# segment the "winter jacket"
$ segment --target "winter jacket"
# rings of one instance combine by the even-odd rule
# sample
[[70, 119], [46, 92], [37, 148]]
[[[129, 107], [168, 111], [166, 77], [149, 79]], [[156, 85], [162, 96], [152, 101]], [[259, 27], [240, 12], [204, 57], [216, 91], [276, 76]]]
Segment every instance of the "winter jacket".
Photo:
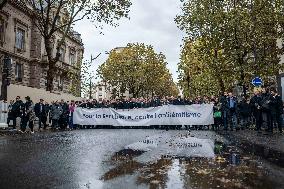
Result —
[[63, 111], [62, 107], [59, 105], [54, 105], [56, 104], [52, 105], [50, 112], [51, 112], [51, 118], [54, 120], [59, 120], [61, 115], [62, 115]]

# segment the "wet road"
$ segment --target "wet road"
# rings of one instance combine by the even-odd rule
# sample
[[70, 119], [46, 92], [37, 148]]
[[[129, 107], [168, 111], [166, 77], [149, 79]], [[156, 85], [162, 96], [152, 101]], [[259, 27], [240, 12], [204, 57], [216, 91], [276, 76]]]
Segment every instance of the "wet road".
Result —
[[[4, 137], [0, 137], [0, 189], [31, 189], [35, 188], [44, 189], [108, 189], [163, 188], [214, 188], [218, 186], [218, 188], [229, 186], [232, 188], [243, 188], [243, 184], [247, 184], [248, 188], [252, 188], [262, 181], [268, 184], [267, 188], [274, 187], [273, 182], [262, 179], [267, 177], [256, 162], [253, 160], [237, 168], [231, 167], [226, 164], [222, 164], [222, 158], [219, 159], [219, 164], [213, 163], [206, 160], [183, 160], [159, 159], [155, 163], [147, 164], [142, 164], [129, 157], [113, 158], [114, 154], [119, 151], [125, 146], [143, 139], [147, 136], [158, 135], [165, 137], [187, 132], [188, 131], [176, 131], [144, 130], [80, 130], [69, 132], [47, 133], [41, 133], [33, 135], [24, 135]], [[197, 131], [190, 133], [199, 138], [210, 138], [214, 140], [217, 136], [212, 132], [205, 132]], [[249, 181], [244, 180], [233, 182], [229, 181], [234, 178], [235, 176], [246, 177]], [[226, 174], [236, 171], [235, 175], [227, 178]], [[244, 172], [248, 175], [236, 175]]]

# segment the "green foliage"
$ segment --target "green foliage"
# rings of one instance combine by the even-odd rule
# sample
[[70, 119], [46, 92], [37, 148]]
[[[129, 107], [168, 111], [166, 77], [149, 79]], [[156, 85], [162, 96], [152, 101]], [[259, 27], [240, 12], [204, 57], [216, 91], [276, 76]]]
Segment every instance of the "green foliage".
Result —
[[117, 50], [113, 50], [110, 55], [107, 61], [99, 67], [98, 72], [100, 77], [105, 81], [112, 86], [117, 88], [117, 95], [122, 92], [129, 91], [135, 97], [145, 97], [155, 95], [163, 96], [166, 95], [178, 95], [178, 90], [175, 84], [169, 71], [166, 66], [167, 65], [165, 56], [161, 53], [156, 53], [151, 45], [138, 44], [128, 44], [125, 48]]
[[226, 65], [224, 61], [220, 61], [219, 68], [215, 69], [211, 69], [212, 65], [215, 66], [219, 63], [212, 64], [215, 62], [209, 59], [211, 57], [206, 54], [200, 53], [200, 47], [202, 47], [202, 42], [201, 44], [199, 40], [195, 42], [186, 42], [182, 50], [181, 55], [180, 62], [178, 66], [179, 76], [179, 85], [183, 90], [184, 95], [187, 96], [192, 97], [206, 94], [214, 95], [218, 94], [221, 87], [218, 79], [221, 79], [221, 85], [224, 85], [224, 78], [225, 72], [220, 72], [222, 66]]
[[[199, 64], [206, 65], [202, 67], [202, 81], [200, 81], [199, 90], [201, 90], [201, 85], [207, 86], [213, 83], [206, 79], [210, 78], [218, 85], [213, 85], [215, 92], [220, 91], [229, 90], [236, 82], [243, 86], [249, 86], [251, 80], [255, 75], [259, 75], [264, 79], [266, 83], [275, 77], [283, 67], [280, 63], [280, 56], [282, 53], [282, 46], [277, 45], [277, 39], [283, 38], [284, 16], [284, 5], [282, 1], [278, 0], [185, 0], [182, 9], [182, 14], [176, 17], [176, 22], [181, 30], [186, 31], [185, 45], [189, 42], [192, 44], [194, 52], [184, 50], [181, 52], [180, 71], [180, 79], [188, 77], [185, 73], [189, 73], [191, 68], [183, 65], [189, 65], [196, 67], [193, 62], [189, 62], [185, 57], [190, 56], [190, 61], [197, 59]], [[191, 85], [199, 81], [196, 76], [191, 76]], [[180, 82], [182, 87], [186, 88], [185, 82]]]

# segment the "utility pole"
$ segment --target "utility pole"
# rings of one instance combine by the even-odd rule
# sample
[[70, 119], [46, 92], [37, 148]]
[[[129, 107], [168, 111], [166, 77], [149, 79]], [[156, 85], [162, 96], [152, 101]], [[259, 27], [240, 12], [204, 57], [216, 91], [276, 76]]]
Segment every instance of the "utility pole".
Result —
[[7, 101], [7, 89], [10, 84], [11, 78], [11, 71], [12, 63], [12, 59], [6, 55], [5, 56], [3, 60], [3, 64], [2, 77], [1, 94], [1, 100]]

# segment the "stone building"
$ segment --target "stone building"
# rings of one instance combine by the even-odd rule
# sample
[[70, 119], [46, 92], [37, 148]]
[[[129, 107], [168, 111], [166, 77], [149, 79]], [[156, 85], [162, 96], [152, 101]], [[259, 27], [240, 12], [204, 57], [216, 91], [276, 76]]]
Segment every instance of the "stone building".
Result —
[[[125, 98], [127, 99], [132, 97], [132, 96], [127, 90], [123, 92], [121, 92], [115, 87], [113, 87], [107, 83], [102, 81], [99, 81], [94, 85], [92, 93], [92, 98], [95, 99], [100, 102], [103, 100], [109, 100], [119, 98]], [[85, 97], [88, 98], [88, 95]]]
[[[3, 60], [5, 56], [7, 56], [12, 59], [11, 84], [8, 88], [8, 100], [13, 99], [18, 95], [22, 97], [29, 96], [36, 101], [40, 98], [44, 98], [48, 101], [58, 100], [62, 98], [67, 100], [74, 99], [79, 99], [74, 96], [74, 89], [71, 93], [71, 85], [75, 85], [75, 92], [80, 95], [80, 84], [73, 82], [68, 76], [67, 71], [73, 68], [80, 78], [80, 69], [77, 68], [80, 64], [83, 57], [84, 47], [79, 33], [72, 31], [66, 39], [65, 43], [61, 49], [61, 55], [60, 60], [57, 64], [58, 67], [54, 81], [54, 91], [51, 93], [46, 91], [47, 60], [43, 38], [38, 31], [36, 27], [33, 23], [33, 19], [24, 8], [18, 0], [10, 0], [0, 11], [0, 53], [1, 69], [3, 66]], [[62, 35], [58, 32], [53, 38], [55, 46]], [[54, 55], [56, 54], [56, 50], [54, 47]], [[2, 71], [0, 77], [2, 82]]]
[[[103, 100], [109, 100], [119, 98], [131, 98], [131, 95], [128, 90], [127, 90], [123, 92], [119, 91], [119, 88], [115, 86], [111, 86], [109, 83], [102, 81], [98, 81], [94, 86], [92, 92], [92, 98], [95, 99], [100, 102]], [[125, 47], [117, 47], [113, 49], [108, 53], [108, 54], [114, 51], [118, 53], [121, 53]], [[86, 94], [85, 98], [89, 98], [89, 94]]]

